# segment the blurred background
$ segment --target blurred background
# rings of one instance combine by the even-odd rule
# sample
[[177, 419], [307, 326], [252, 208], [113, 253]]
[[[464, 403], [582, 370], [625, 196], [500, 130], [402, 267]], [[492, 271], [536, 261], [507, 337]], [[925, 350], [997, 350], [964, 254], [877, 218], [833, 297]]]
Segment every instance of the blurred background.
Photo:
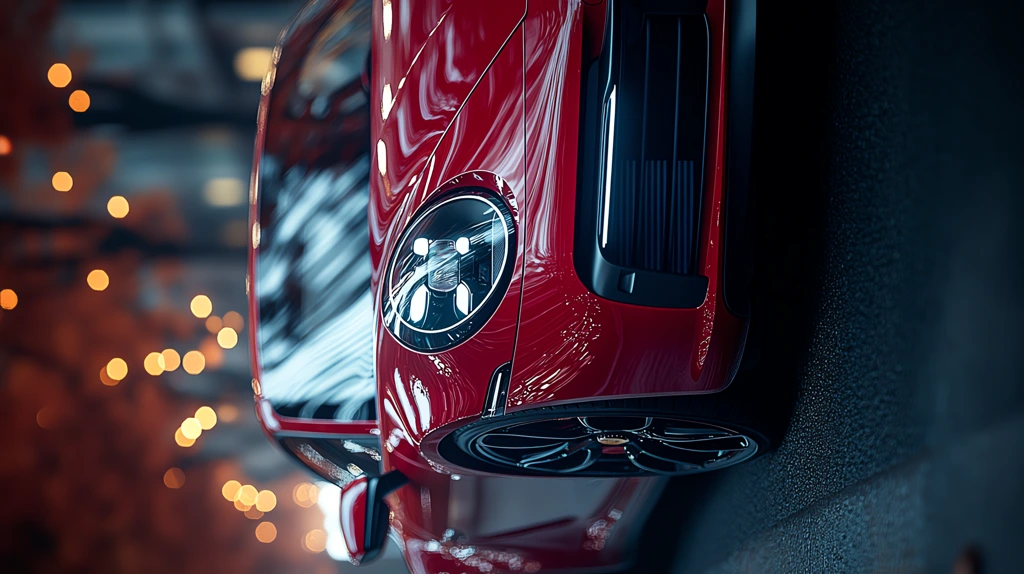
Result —
[[[265, 439], [253, 415], [246, 325], [246, 204], [260, 85], [279, 31], [303, 3], [293, 0], [6, 0], [0, 2], [0, 308], [0, 424], [4, 456], [0, 458], [0, 486], [4, 495], [1, 546], [5, 571], [236, 572], [335, 572], [344, 556], [337, 525], [338, 489], [312, 480]], [[400, 564], [387, 559], [382, 570]]]

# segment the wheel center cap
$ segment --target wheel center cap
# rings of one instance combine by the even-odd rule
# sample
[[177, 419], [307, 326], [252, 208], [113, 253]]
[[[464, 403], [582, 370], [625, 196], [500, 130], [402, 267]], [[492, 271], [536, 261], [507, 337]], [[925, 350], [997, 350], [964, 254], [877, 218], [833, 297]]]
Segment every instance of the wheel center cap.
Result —
[[600, 436], [596, 439], [600, 444], [608, 446], [617, 446], [625, 444], [629, 442], [629, 439], [619, 436]]

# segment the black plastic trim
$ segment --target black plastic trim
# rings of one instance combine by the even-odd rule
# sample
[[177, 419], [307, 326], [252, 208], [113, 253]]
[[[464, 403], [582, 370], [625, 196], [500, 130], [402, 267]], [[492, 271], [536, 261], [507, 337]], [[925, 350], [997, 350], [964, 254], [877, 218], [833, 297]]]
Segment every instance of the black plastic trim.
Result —
[[705, 301], [708, 289], [709, 278], [697, 275], [679, 275], [618, 266], [606, 259], [599, 245], [599, 203], [593, 192], [599, 188], [604, 169], [598, 169], [606, 138], [603, 107], [611, 89], [611, 79], [618, 74], [618, 58], [614, 57], [617, 38], [625, 32], [622, 11], [623, 2], [646, 13], [703, 14], [706, 8], [705, 0], [676, 2], [661, 0], [609, 0], [604, 40], [600, 56], [595, 62], [583, 62], [585, 73], [581, 94], [580, 160], [578, 164], [578, 181], [574, 262], [577, 273], [586, 287], [601, 297], [624, 303], [645, 306], [676, 308], [697, 308]]
[[508, 387], [509, 387], [511, 368], [511, 362], [506, 362], [498, 367], [492, 375], [486, 396], [485, 402], [481, 416], [483, 418], [503, 415], [505, 411]]
[[390, 514], [390, 510], [384, 499], [389, 494], [408, 483], [407, 477], [398, 470], [393, 470], [387, 474], [367, 480], [366, 507], [366, 521], [364, 531], [364, 554], [360, 563], [368, 563], [376, 559], [383, 548], [386, 541]]
[[752, 233], [751, 198], [752, 137], [754, 124], [754, 107], [756, 36], [756, 0], [733, 0], [730, 4], [728, 47], [728, 97], [725, 215], [723, 294], [726, 307], [731, 313], [740, 317], [749, 317], [751, 313], [751, 287], [754, 265], [754, 249]]

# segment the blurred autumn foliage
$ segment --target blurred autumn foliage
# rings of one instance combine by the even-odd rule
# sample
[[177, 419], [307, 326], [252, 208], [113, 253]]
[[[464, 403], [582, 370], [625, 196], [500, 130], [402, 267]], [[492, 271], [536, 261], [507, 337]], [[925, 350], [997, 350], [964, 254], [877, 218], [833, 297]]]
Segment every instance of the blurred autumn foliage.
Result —
[[46, 62], [48, 35], [59, 5], [56, 0], [5, 0], [0, 3], [0, 87], [0, 135], [9, 139], [12, 145], [10, 153], [0, 157], [0, 181], [13, 182], [17, 176], [16, 169], [24, 144], [52, 144], [61, 142], [69, 135], [72, 123], [69, 114], [59, 113], [67, 108], [67, 94], [51, 89], [44, 72], [50, 63]]
[[[221, 486], [229, 479], [245, 480], [240, 463], [203, 453], [205, 436], [188, 449], [175, 445], [174, 430], [203, 403], [176, 391], [163, 378], [147, 374], [142, 365], [147, 354], [167, 348], [208, 350], [207, 370], [217, 369], [220, 351], [200, 320], [190, 314], [187, 302], [167, 295], [181, 292], [189, 231], [172, 192], [160, 189], [136, 190], [128, 216], [121, 220], [85, 211], [86, 204], [94, 204], [117, 167], [116, 145], [94, 134], [74, 132], [67, 96], [75, 85], [59, 90], [47, 82], [46, 71], [53, 62], [46, 40], [58, 6], [55, 0], [13, 0], [0, 2], [0, 134], [13, 145], [0, 162], [0, 287], [13, 290], [19, 298], [12, 309], [0, 310], [0, 556], [0, 570], [7, 572], [254, 572], [313, 571], [330, 563], [302, 550], [298, 540], [317, 523], [314, 516], [285, 501], [296, 476], [260, 487], [278, 489], [283, 503], [263, 519], [277, 522], [282, 541], [264, 545], [254, 537], [255, 524], [221, 496]], [[49, 180], [29, 181], [23, 167], [30, 149], [45, 157], [51, 173], [59, 169], [74, 174], [74, 187], [64, 194], [53, 189]], [[126, 360], [129, 374], [119, 382], [101, 380], [101, 370], [115, 356]], [[94, 268], [107, 272], [110, 285], [100, 292], [90, 288], [85, 279]], [[165, 485], [164, 474], [181, 467], [185, 483], [176, 489]], [[68, 57], [72, 70], [87, 58]]]

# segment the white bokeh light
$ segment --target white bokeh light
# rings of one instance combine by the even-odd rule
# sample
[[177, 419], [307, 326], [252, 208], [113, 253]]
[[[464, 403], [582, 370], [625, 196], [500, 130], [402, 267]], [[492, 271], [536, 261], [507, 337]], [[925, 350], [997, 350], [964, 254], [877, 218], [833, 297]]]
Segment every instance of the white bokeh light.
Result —
[[324, 516], [324, 531], [327, 535], [326, 546], [326, 551], [331, 558], [338, 561], [347, 561], [349, 557], [342, 533], [341, 526], [340, 507], [341, 489], [336, 485], [323, 481], [315, 482], [319, 490], [317, 504]]

